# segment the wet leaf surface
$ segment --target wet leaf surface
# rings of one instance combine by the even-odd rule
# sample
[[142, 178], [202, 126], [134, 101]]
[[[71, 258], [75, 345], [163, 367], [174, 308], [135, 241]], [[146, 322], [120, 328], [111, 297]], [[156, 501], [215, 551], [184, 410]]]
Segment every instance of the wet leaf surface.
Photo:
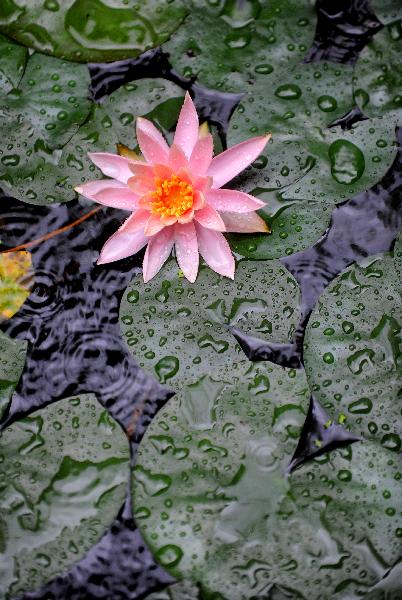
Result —
[[290, 185], [283, 193], [284, 199], [303, 199], [307, 198], [326, 202], [337, 203], [343, 202], [352, 196], [373, 186], [389, 170], [396, 156], [397, 144], [395, 137], [395, 122], [384, 117], [376, 119], [362, 121], [348, 131], [343, 131], [339, 128], [332, 128], [324, 131], [316, 130], [309, 141], [311, 151], [314, 156], [314, 166], [304, 177]]
[[[253, 597], [265, 597], [274, 590], [287, 592], [290, 598], [308, 598], [326, 600], [345, 597], [345, 593], [360, 595], [379, 580], [395, 560], [401, 547], [401, 521], [397, 514], [397, 492], [401, 475], [397, 456], [370, 443], [358, 443], [320, 458], [288, 476], [286, 469], [300, 432], [307, 408], [309, 392], [304, 373], [271, 365], [249, 365], [246, 373], [237, 370], [228, 385], [211, 399], [207, 394], [199, 395], [196, 403], [192, 402], [187, 389], [171, 400], [150, 425], [139, 451], [133, 473], [133, 493], [135, 514], [140, 527], [157, 560], [174, 575], [199, 582], [206, 597], [235, 600]], [[204, 419], [206, 404], [210, 416], [209, 423]]]
[[402, 21], [399, 20], [389, 24], [378, 33], [363, 50], [355, 67], [354, 80], [354, 96], [358, 105], [367, 116], [371, 117], [384, 116], [395, 121], [401, 121], [402, 107], [402, 67], [400, 59], [402, 51]]
[[353, 265], [333, 281], [320, 298], [310, 318], [306, 331], [304, 358], [309, 382], [313, 393], [329, 413], [334, 421], [340, 421], [355, 434], [377, 441], [385, 448], [398, 453], [401, 448], [400, 426], [401, 420], [401, 405], [400, 384], [402, 373], [402, 348], [401, 327], [402, 319], [400, 282], [390, 255], [368, 260], [366, 266]]
[[25, 358], [27, 346], [26, 342], [12, 339], [0, 331], [0, 418], [1, 418], [17, 385], [25, 364]]
[[159, 45], [168, 39], [180, 24], [187, 12], [184, 3], [179, 0], [172, 2], [167, 1], [143, 0], [140, 5], [132, 0], [49, 0], [44, 1], [40, 0], [5, 0], [0, 7], [0, 30], [20, 43], [43, 53], [78, 62], [98, 62], [119, 60], [135, 56], [148, 49]]
[[297, 63], [302, 59], [313, 41], [316, 17], [312, 4], [307, 0], [274, 0], [268, 3], [251, 0], [240, 2], [233, 0], [204, 1], [194, 0], [188, 3], [189, 14], [184, 23], [163, 47], [169, 54], [172, 65], [183, 76], [189, 78], [196, 77], [198, 82], [208, 87], [227, 92], [244, 92], [246, 80], [272, 72], [273, 68], [285, 67], [287, 63]]
[[332, 207], [324, 205], [320, 202], [310, 201], [282, 201], [283, 208], [279, 205], [278, 211], [271, 217], [270, 213], [273, 205], [273, 193], [265, 192], [256, 195], [267, 202], [267, 208], [258, 212], [264, 217], [271, 227], [271, 234], [267, 236], [259, 234], [249, 235], [231, 234], [228, 238], [233, 251], [244, 257], [254, 259], [274, 259], [293, 254], [311, 246], [325, 233], [329, 223]]
[[[77, 131], [88, 115], [90, 108], [88, 96], [89, 75], [86, 66], [76, 65], [35, 53], [30, 56], [23, 68], [19, 68], [20, 55], [14, 47], [7, 56], [0, 56], [0, 65], [7, 69], [8, 56], [13, 55], [15, 72], [21, 71], [21, 80], [11, 82], [18, 87], [6, 88], [0, 96], [0, 122], [3, 134], [0, 141], [0, 184], [24, 201], [42, 203], [70, 200], [74, 194], [62, 192], [57, 187], [64, 175], [63, 170], [56, 170], [64, 146]], [[48, 169], [56, 171], [56, 176], [49, 181]]]
[[214, 369], [236, 369], [236, 364], [244, 359], [244, 354], [229, 330], [232, 326], [247, 334], [262, 338], [285, 342], [290, 340], [299, 319], [298, 298], [298, 287], [290, 273], [278, 262], [262, 262], [240, 261], [236, 269], [235, 282], [220, 276], [205, 266], [201, 266], [196, 287], [181, 276], [175, 260], [171, 259], [162, 269], [158, 275], [145, 285], [141, 277], [134, 278], [124, 295], [120, 308], [120, 326], [126, 342], [141, 366], [158, 378], [160, 382], [178, 391], [185, 384], [194, 382]]
[[78, 561], [103, 534], [122, 506], [127, 491], [129, 455], [127, 437], [91, 394], [67, 399], [48, 406], [3, 430], [0, 439], [1, 466], [0, 499], [1, 512], [0, 529], [2, 542], [1, 553], [1, 594], [5, 597], [35, 588]]

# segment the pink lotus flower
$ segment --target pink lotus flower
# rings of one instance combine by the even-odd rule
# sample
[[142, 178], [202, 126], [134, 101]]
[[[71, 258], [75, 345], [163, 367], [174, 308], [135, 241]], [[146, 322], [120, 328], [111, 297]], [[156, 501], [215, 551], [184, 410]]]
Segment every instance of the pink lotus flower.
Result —
[[109, 263], [134, 254], [147, 245], [143, 263], [143, 275], [145, 283], [155, 276], [169, 256], [174, 245], [179, 266], [188, 280], [193, 283], [197, 276], [200, 254], [208, 265], [217, 273], [234, 279], [235, 262], [229, 246], [222, 232], [268, 232], [267, 224], [254, 211], [264, 206], [263, 202], [246, 193], [221, 187], [249, 165], [260, 155], [271, 135], [252, 138], [237, 145], [213, 158], [213, 136], [200, 130], [196, 108], [187, 92], [179, 117], [173, 143], [170, 148], [157, 128], [149, 120], [137, 118], [137, 140], [145, 161], [108, 153], [89, 153], [92, 161], [109, 179], [91, 181], [75, 188], [77, 192], [101, 204], [133, 212], [119, 229], [105, 244], [99, 257], [98, 264]]

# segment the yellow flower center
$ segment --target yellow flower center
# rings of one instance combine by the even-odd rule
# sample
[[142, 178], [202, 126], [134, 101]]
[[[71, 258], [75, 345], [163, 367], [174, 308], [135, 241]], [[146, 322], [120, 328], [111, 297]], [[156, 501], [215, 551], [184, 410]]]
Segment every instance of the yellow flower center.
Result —
[[151, 208], [151, 212], [162, 217], [180, 217], [193, 206], [194, 198], [194, 191], [191, 184], [181, 179], [176, 175], [171, 175], [170, 179], [155, 178], [156, 189], [150, 194]]

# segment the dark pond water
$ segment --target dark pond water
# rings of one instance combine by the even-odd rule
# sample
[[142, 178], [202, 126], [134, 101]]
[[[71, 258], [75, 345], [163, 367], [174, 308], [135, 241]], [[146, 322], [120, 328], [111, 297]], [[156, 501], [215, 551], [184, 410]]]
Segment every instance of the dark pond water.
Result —
[[[100, 248], [121, 222], [124, 214], [116, 210], [103, 208], [89, 219], [32, 248], [32, 259], [36, 274], [34, 287], [28, 300], [16, 316], [1, 326], [12, 338], [28, 339], [29, 349], [25, 368], [6, 419], [9, 423], [38, 407], [62, 398], [88, 392], [94, 392], [100, 401], [122, 425], [129, 427], [136, 406], [141, 406], [147, 400], [132, 447], [133, 456], [146, 426], [171, 395], [137, 367], [121, 336], [118, 325], [118, 311], [122, 294], [143, 260], [141, 255], [94, 269]], [[302, 318], [291, 344], [276, 344], [248, 338], [239, 331], [232, 331], [251, 360], [268, 360], [284, 366], [302, 367], [303, 361], [302, 347], [305, 325], [318, 298], [330, 281], [349, 264], [360, 258], [389, 250], [400, 226], [402, 215], [402, 156], [399, 151], [392, 167], [380, 182], [371, 189], [356, 196], [334, 210], [327, 233], [313, 247], [282, 260], [301, 287]], [[26, 599], [88, 600], [97, 598], [116, 600], [145, 598], [151, 591], [163, 588], [175, 580], [156, 564], [144, 543], [133, 519], [129, 499], [109, 531], [80, 563], [39, 590], [20, 597]], [[159, 50], [152, 50], [138, 59], [103, 65], [90, 65], [93, 97], [98, 100], [123, 84], [144, 77], [164, 77], [193, 92], [200, 114], [217, 125], [223, 142], [229, 118], [240, 99], [240, 95], [215, 93], [182, 79], [171, 70], [168, 57]], [[330, 60], [336, 62], [353, 63], [366, 42], [382, 27], [364, 0], [330, 2], [322, 0], [317, 2], [318, 24], [314, 42], [306, 57], [306, 61]], [[80, 218], [85, 210], [78, 202], [47, 207], [31, 206], [8, 197], [1, 203], [0, 217], [3, 228], [2, 239], [6, 247], [13, 247], [71, 223]], [[308, 416], [292, 465], [294, 469], [303, 461], [328, 449], [353, 442], [353, 438], [337, 425], [325, 429], [327, 417], [321, 406], [312, 397]], [[338, 124], [344, 128], [365, 116], [354, 110]], [[317, 435], [324, 441], [320, 450], [311, 442]]]

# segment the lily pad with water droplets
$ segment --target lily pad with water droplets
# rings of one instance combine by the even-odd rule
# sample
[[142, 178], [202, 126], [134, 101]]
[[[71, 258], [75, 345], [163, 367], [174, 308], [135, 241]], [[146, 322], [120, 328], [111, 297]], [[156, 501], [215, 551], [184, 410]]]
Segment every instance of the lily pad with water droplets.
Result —
[[247, 172], [252, 178], [254, 187], [275, 189], [283, 187], [297, 180], [313, 167], [316, 160], [315, 148], [311, 146], [310, 140], [315, 138], [322, 130], [344, 115], [353, 107], [352, 88], [352, 69], [345, 65], [336, 65], [328, 63], [311, 63], [282, 68], [267, 75], [257, 75], [253, 81], [244, 80], [243, 88], [246, 94], [231, 118], [228, 134], [228, 146], [233, 145], [255, 135], [261, 135], [268, 131], [272, 133], [272, 138], [265, 150], [259, 162], [264, 161], [263, 165], [257, 163]]
[[385, 118], [361, 121], [350, 130], [343, 131], [339, 128], [333, 128], [326, 130], [316, 130], [308, 141], [309, 150], [314, 156], [314, 166], [304, 177], [290, 185], [283, 193], [284, 198], [290, 200], [307, 198], [328, 203], [341, 203], [360, 192], [369, 189], [377, 183], [390, 168], [395, 158], [397, 150], [397, 143], [395, 137], [395, 123]]
[[163, 47], [166, 51], [174, 68], [184, 77], [193, 78], [207, 87], [227, 92], [242, 92], [246, 88], [245, 83], [258, 77], [267, 79], [267, 74], [280, 71], [288, 63], [295, 64], [303, 59], [313, 40], [316, 22], [316, 16], [313, 5], [309, 0], [272, 0], [268, 3], [257, 0], [220, 0], [212, 2], [201, 0], [188, 1], [189, 13], [184, 23]]
[[[88, 96], [89, 74], [85, 65], [76, 65], [35, 53], [29, 57], [23, 69], [20, 68], [21, 56], [19, 48], [14, 46], [14, 51], [0, 57], [0, 69], [7, 70], [10, 56], [14, 59], [15, 73], [23, 71], [22, 78], [11, 82], [17, 87], [6, 86], [0, 96], [1, 111], [0, 116], [0, 124], [2, 131], [0, 143], [0, 185], [13, 195], [25, 201], [45, 204], [57, 200], [69, 200], [72, 196], [57, 188], [57, 179], [48, 179], [48, 167], [55, 170], [61, 157], [63, 147], [77, 131], [88, 115], [90, 108]], [[59, 178], [63, 175], [58, 172]]]
[[78, 561], [100, 538], [116, 516], [123, 503], [127, 491], [129, 454], [127, 438], [119, 426], [90, 394], [57, 402], [11, 425], [2, 432], [0, 439], [0, 452], [2, 459], [0, 474], [0, 531], [2, 543], [0, 549], [0, 595], [7, 598], [38, 587]]
[[289, 342], [300, 317], [298, 305], [299, 289], [295, 280], [279, 262], [251, 261], [240, 261], [236, 268], [234, 281], [220, 276], [205, 265], [201, 265], [196, 284], [189, 283], [180, 273], [175, 260], [171, 259], [152, 280], [145, 284], [140, 276], [136, 276], [125, 292], [120, 308], [120, 323], [122, 332], [130, 349], [142, 367], [158, 377], [160, 382], [178, 390], [184, 385], [194, 382], [214, 369], [226, 368], [234, 372], [244, 355], [230, 331], [231, 325], [255, 337], [278, 342]]
[[9, 404], [10, 399], [17, 385], [24, 367], [27, 347], [27, 342], [18, 340], [13, 340], [0, 331], [0, 419]]
[[[359, 597], [383, 576], [401, 551], [401, 519], [397, 512], [399, 480], [401, 476], [397, 457], [371, 443], [358, 443], [320, 458], [288, 476], [285, 471], [296, 445], [308, 406], [309, 391], [303, 371], [287, 370], [279, 366], [247, 363], [246, 371], [232, 376], [230, 383], [211, 398], [200, 394], [196, 403], [189, 403], [188, 389], [171, 399], [152, 422], [140, 446], [133, 472], [133, 501], [137, 522], [157, 561], [175, 577], [189, 579], [200, 585], [202, 597], [236, 600], [271, 597], [328, 600]], [[205, 412], [205, 405], [209, 407], [210, 421], [188, 418], [195, 411]]]
[[378, 442], [385, 448], [397, 452], [402, 448], [400, 426], [402, 405], [400, 392], [402, 373], [402, 319], [400, 282], [391, 257], [385, 256], [368, 260], [366, 266], [353, 265], [336, 278], [324, 292], [310, 318], [306, 331], [304, 356], [307, 375], [313, 393], [334, 420], [343, 422], [353, 433]]
[[140, 3], [132, 0], [37, 0], [4, 0], [0, 7], [0, 30], [20, 43], [43, 53], [78, 62], [104, 62], [134, 57], [148, 49], [159, 45], [166, 41], [177, 28], [187, 13], [184, 3], [179, 0], [172, 1], [166, 0], [144, 0]]
[[390, 24], [377, 33], [361, 52], [355, 68], [354, 81], [354, 96], [363, 113], [371, 117], [383, 116], [395, 122], [402, 123], [402, 67], [401, 63], [402, 45], [402, 20]]
[[[103, 177], [102, 173], [93, 165], [88, 156], [88, 152], [99, 152], [106, 151], [116, 153], [116, 145], [121, 142], [131, 148], [135, 148], [135, 119], [139, 116], [151, 116], [157, 125], [163, 129], [172, 127], [175, 123], [182, 103], [183, 91], [174, 84], [162, 79], [143, 79], [139, 81], [125, 86], [113, 93], [100, 105], [92, 104], [90, 113], [84, 125], [74, 130], [64, 145], [59, 144], [54, 150], [40, 139], [32, 143], [31, 154], [19, 150], [13, 159], [0, 158], [0, 186], [3, 180], [10, 187], [13, 195], [33, 204], [45, 204], [55, 202], [65, 202], [76, 196], [74, 187], [90, 179]], [[31, 139], [33, 131], [30, 122], [24, 120], [14, 128], [13, 135], [20, 145]], [[71, 69], [87, 69], [83, 66], [67, 63]], [[46, 61], [62, 64], [58, 59], [42, 57]], [[80, 94], [87, 93], [81, 84]], [[12, 124], [6, 126], [11, 128]]]
[[260, 215], [264, 217], [271, 227], [271, 234], [267, 236], [263, 234], [250, 234], [246, 236], [239, 234], [231, 234], [228, 238], [233, 251], [243, 257], [254, 259], [274, 259], [290, 255], [303, 250], [311, 246], [325, 233], [331, 217], [332, 205], [328, 205], [314, 201], [283, 201], [283, 208], [278, 210], [272, 218], [270, 214], [271, 206], [270, 201], [272, 197], [271, 193], [256, 194], [259, 198], [267, 201], [267, 208], [260, 211]]

